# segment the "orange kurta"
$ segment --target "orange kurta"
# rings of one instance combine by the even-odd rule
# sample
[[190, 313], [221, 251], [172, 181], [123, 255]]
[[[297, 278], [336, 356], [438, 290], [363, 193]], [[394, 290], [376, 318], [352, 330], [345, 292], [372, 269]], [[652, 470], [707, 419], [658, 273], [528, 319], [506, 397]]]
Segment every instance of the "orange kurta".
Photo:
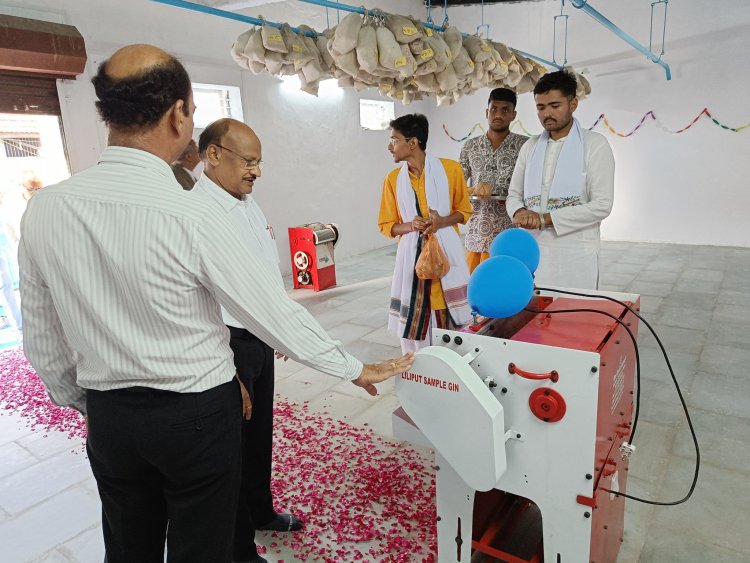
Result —
[[[391, 231], [394, 224], [412, 221], [413, 217], [405, 218], [401, 217], [398, 206], [396, 188], [398, 175], [401, 169], [400, 167], [393, 170], [386, 176], [383, 186], [380, 210], [378, 220], [378, 226], [383, 235], [391, 238], [395, 238]], [[453, 160], [440, 158], [448, 180], [449, 195], [452, 203], [450, 214], [460, 212], [463, 217], [460, 223], [465, 223], [472, 214], [472, 209], [462, 167], [459, 163]], [[424, 169], [419, 178], [409, 172], [410, 181], [416, 195], [422, 217], [427, 218], [429, 214], [425, 185]], [[430, 310], [438, 310], [447, 308], [441, 285], [434, 282], [431, 284], [430, 301]], [[456, 232], [458, 232], [458, 226], [454, 225]]]

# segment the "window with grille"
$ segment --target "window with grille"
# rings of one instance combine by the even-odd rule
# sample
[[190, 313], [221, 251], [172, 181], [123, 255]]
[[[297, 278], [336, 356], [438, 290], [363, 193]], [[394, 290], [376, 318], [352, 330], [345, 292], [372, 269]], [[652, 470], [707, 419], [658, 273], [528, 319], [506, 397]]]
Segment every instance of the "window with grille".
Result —
[[41, 142], [39, 136], [18, 136], [16, 137], [4, 137], [0, 138], [5, 151], [5, 156], [9, 158], [30, 157], [35, 157], [39, 156], [39, 150], [41, 146]]

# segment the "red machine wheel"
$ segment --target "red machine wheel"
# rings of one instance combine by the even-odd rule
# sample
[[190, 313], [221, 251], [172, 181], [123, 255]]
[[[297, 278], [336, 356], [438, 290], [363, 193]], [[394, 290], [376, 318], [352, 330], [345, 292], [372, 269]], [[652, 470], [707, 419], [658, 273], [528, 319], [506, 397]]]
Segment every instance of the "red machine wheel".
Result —
[[535, 416], [541, 420], [551, 423], [561, 420], [564, 416], [566, 411], [566, 404], [562, 395], [553, 389], [549, 388], [540, 388], [532, 392], [529, 398], [529, 405], [530, 409]]

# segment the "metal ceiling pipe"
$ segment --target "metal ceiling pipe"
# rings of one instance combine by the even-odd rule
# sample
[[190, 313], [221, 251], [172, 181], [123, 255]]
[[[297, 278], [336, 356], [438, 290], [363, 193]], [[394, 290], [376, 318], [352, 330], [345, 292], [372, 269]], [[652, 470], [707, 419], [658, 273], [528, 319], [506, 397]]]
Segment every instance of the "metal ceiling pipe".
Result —
[[643, 54], [652, 61], [665, 69], [667, 80], [671, 80], [671, 71], [669, 65], [661, 60], [661, 57], [656, 55], [633, 38], [590, 5], [588, 0], [569, 0], [574, 7], [583, 11]]

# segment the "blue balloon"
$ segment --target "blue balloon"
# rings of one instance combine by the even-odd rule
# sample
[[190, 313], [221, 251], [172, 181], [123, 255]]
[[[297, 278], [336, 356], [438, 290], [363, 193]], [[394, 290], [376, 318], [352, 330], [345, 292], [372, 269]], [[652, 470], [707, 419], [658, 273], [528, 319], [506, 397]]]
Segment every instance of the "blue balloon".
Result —
[[527, 230], [520, 228], [512, 228], [504, 231], [497, 235], [491, 244], [490, 249], [490, 256], [492, 257], [505, 255], [513, 257], [524, 263], [532, 274], [535, 272], [539, 264], [540, 254], [539, 246], [536, 240]]
[[532, 275], [528, 268], [519, 260], [510, 256], [496, 256], [488, 259], [479, 264], [472, 274], [468, 284], [468, 301], [472, 311], [484, 316], [494, 318], [505, 318], [515, 315], [527, 306], [532, 297], [534, 287]]

